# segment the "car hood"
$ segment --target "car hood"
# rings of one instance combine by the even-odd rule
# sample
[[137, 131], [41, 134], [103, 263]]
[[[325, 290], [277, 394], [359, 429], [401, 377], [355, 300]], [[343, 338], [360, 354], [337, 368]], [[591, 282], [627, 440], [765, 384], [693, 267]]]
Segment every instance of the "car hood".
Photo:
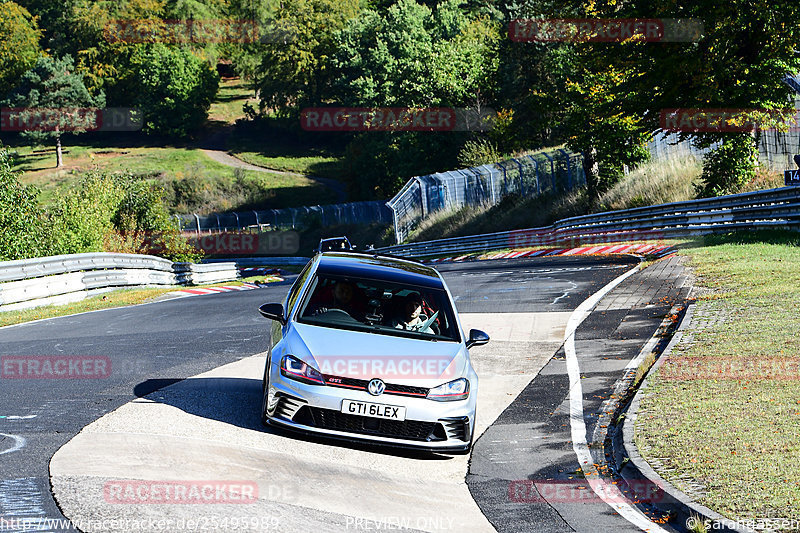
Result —
[[326, 375], [359, 379], [379, 378], [388, 383], [430, 388], [451, 380], [467, 376], [469, 362], [467, 348], [460, 342], [431, 341], [405, 338], [366, 332], [357, 332], [295, 323], [287, 334], [287, 352], [305, 361]]

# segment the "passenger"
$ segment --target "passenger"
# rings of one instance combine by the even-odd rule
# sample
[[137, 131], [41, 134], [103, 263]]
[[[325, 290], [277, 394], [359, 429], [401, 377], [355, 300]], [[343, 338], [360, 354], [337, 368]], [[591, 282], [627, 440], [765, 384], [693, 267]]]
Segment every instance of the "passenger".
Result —
[[421, 317], [422, 305], [422, 300], [419, 293], [413, 292], [406, 296], [401, 311], [401, 315], [393, 322], [394, 328], [415, 331], [420, 331], [424, 333], [434, 333], [430, 326], [422, 330], [424, 321]]

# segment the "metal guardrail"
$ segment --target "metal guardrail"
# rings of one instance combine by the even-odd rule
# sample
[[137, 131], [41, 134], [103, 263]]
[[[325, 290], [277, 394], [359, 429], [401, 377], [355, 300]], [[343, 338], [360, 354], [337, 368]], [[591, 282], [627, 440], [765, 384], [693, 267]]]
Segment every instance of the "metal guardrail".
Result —
[[83, 253], [79, 254], [63, 255], [13, 261], [0, 262], [0, 282], [12, 281], [44, 276], [89, 270], [121, 268], [143, 268], [171, 272], [174, 264], [169, 260], [154, 256], [116, 253]]
[[785, 187], [776, 189], [646, 207], [568, 218], [547, 227], [508, 231], [472, 236], [452, 238], [380, 248], [378, 251], [401, 256], [418, 257], [481, 252], [499, 249], [540, 246], [577, 246], [603, 242], [676, 238], [739, 230], [768, 229], [780, 228], [800, 230], [800, 187]]
[[150, 285], [182, 285], [208, 283], [234, 280], [239, 277], [237, 263], [228, 261], [207, 264], [175, 263], [155, 256], [112, 253], [84, 253], [14, 261], [0, 262], [0, 311], [11, 310], [76, 300], [89, 293], [111, 288]]

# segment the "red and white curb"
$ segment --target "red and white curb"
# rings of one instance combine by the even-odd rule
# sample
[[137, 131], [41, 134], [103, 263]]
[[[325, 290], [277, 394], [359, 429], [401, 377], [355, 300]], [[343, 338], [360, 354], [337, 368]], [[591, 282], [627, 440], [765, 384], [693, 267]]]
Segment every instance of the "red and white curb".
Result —
[[167, 294], [178, 296], [193, 296], [227, 292], [251, 290], [259, 287], [257, 285], [249, 283], [243, 283], [242, 285], [230, 286], [209, 287], [205, 288], [195, 288], [185, 289], [178, 291], [173, 291]]
[[573, 248], [552, 248], [535, 250], [513, 251], [491, 254], [482, 258], [482, 254], [470, 254], [452, 257], [434, 259], [426, 262], [431, 263], [456, 262], [479, 260], [487, 260], [552, 256], [592, 255], [628, 254], [645, 255], [660, 258], [671, 254], [675, 251], [672, 246], [653, 244], [619, 244], [615, 245], [602, 245]]

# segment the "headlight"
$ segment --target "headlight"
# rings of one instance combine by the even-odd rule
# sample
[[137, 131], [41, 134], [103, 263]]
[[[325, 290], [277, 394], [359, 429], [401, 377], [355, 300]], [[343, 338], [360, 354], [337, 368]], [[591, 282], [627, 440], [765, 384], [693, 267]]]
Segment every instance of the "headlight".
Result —
[[285, 355], [281, 361], [281, 374], [286, 377], [292, 379], [305, 383], [320, 385], [324, 385], [325, 381], [321, 373], [315, 369], [291, 355]]
[[466, 399], [469, 395], [469, 382], [464, 378], [458, 379], [431, 389], [426, 398], [437, 401], [453, 401]]

